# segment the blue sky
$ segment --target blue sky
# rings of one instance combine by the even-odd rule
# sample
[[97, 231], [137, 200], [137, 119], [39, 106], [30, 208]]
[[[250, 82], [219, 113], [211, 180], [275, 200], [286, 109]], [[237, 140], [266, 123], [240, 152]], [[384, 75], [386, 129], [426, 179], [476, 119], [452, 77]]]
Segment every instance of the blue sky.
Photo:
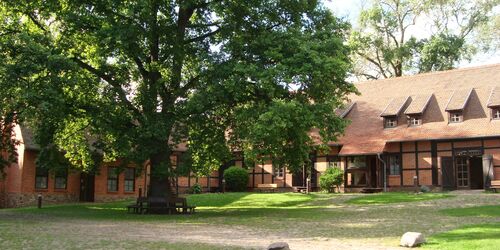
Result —
[[[366, 0], [325, 0], [324, 4], [338, 17], [342, 17], [345, 18], [353, 24], [355, 25], [358, 19], [360, 11], [365, 4], [370, 2]], [[471, 61], [464, 61], [460, 63], [459, 67], [466, 67], [483, 65], [487, 64], [500, 63], [500, 50], [495, 52], [483, 53], [479, 53], [474, 56]], [[425, 23], [419, 26], [415, 26], [413, 30], [412, 29], [410, 33], [416, 37], [426, 37], [430, 33], [426, 32]], [[495, 11], [500, 11], [498, 7]]]

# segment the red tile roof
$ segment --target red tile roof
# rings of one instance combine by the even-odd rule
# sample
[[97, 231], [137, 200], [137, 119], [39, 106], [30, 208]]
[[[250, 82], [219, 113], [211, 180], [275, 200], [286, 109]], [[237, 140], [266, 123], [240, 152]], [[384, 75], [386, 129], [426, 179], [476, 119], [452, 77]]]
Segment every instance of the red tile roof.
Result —
[[488, 107], [496, 107], [500, 106], [500, 87], [496, 86], [492, 88], [489, 99], [488, 100]]
[[388, 105], [380, 115], [380, 116], [384, 117], [389, 116], [398, 116], [402, 110], [405, 106], [411, 99], [409, 96], [402, 96], [398, 97], [392, 98]]
[[425, 112], [425, 110], [434, 94], [422, 94], [424, 95], [419, 95], [412, 97], [412, 100], [410, 104], [404, 113], [407, 115], [412, 115], [421, 114]]
[[[422, 74], [418, 75], [364, 82], [355, 84], [361, 95], [352, 95], [348, 98], [356, 103], [345, 119], [351, 120], [351, 124], [347, 127], [344, 135], [336, 143], [343, 145], [340, 154], [373, 154], [382, 152], [386, 141], [403, 141], [437, 139], [461, 138], [495, 136], [500, 136], [500, 121], [491, 120], [488, 105], [488, 101], [493, 87], [500, 86], [500, 64]], [[414, 104], [410, 103], [408, 109], [412, 112], [419, 109], [412, 106], [422, 107], [419, 96], [427, 96], [433, 92], [422, 115], [423, 124], [419, 126], [409, 127], [405, 116], [398, 117], [398, 127], [384, 129], [383, 118], [379, 116], [386, 109], [388, 104], [392, 99], [405, 95], [416, 96]], [[449, 124], [447, 109], [463, 108], [464, 121], [460, 123]]]

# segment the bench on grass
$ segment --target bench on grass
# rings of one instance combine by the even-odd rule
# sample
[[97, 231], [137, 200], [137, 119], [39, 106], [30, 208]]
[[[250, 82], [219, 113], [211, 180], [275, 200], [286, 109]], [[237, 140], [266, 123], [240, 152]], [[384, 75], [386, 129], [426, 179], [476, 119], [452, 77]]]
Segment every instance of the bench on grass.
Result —
[[127, 206], [127, 211], [128, 213], [132, 212], [138, 214], [142, 213], [144, 206], [147, 202], [147, 197], [138, 197], [135, 203], [133, 203]]
[[177, 213], [188, 214], [193, 214], [195, 211], [196, 206], [189, 206], [188, 207], [186, 198], [179, 197], [175, 198], [172, 205], [175, 207]]
[[277, 184], [257, 184], [257, 189], [255, 190], [258, 190], [260, 192], [275, 192], [277, 190], [278, 186]]
[[491, 182], [490, 189], [494, 191], [495, 192], [500, 189], [500, 180], [492, 180]]
[[295, 186], [294, 188], [293, 186], [293, 191], [297, 193], [304, 193], [304, 195], [307, 191], [307, 187]]

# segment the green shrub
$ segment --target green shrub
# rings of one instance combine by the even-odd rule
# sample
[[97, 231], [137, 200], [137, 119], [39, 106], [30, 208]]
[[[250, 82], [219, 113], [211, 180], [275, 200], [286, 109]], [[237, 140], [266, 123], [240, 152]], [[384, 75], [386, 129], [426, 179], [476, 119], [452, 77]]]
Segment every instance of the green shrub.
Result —
[[245, 191], [247, 187], [248, 179], [248, 174], [246, 170], [242, 168], [235, 166], [231, 166], [233, 167], [230, 167], [224, 171], [224, 177], [226, 184], [226, 188], [231, 191]]
[[343, 182], [344, 171], [339, 168], [333, 167], [335, 168], [329, 168], [321, 175], [319, 180], [321, 189], [330, 193], [334, 193], [336, 187], [338, 188]]
[[200, 184], [199, 183], [195, 183], [194, 185], [189, 188], [188, 193], [193, 194], [198, 194], [202, 193], [202, 188]]

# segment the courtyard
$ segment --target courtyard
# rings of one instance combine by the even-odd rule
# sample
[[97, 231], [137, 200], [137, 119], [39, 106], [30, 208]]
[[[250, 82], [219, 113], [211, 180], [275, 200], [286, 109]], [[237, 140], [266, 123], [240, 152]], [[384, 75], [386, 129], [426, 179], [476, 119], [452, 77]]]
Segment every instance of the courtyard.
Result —
[[284, 241], [290, 244], [291, 249], [397, 249], [400, 237], [404, 232], [413, 231], [422, 232], [429, 241], [423, 248], [446, 249], [493, 249], [500, 244], [500, 194], [485, 193], [481, 192], [426, 193], [418, 195], [405, 193], [361, 194], [331, 194], [313, 193], [308, 195], [291, 193], [277, 193], [273, 194], [247, 193], [205, 194], [188, 196], [188, 202], [197, 206], [197, 212], [192, 215], [143, 215], [127, 214], [125, 207], [130, 201], [107, 203], [86, 203], [44, 206], [41, 210], [34, 207], [0, 210], [0, 249], [58, 249], [63, 248], [126, 249], [262, 249], [275, 241]]

